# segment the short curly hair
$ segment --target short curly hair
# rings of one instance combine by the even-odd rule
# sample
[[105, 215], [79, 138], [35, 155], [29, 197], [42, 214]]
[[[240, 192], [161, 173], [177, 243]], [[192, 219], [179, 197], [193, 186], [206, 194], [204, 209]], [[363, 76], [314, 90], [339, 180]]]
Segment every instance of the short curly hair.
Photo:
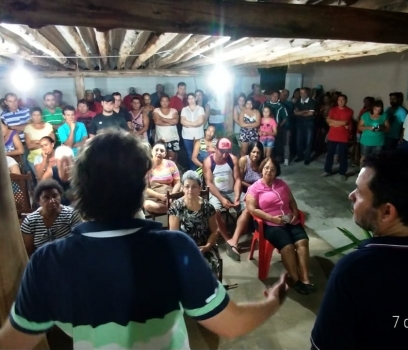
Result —
[[44, 191], [46, 191], [56, 189], [61, 196], [63, 194], [63, 190], [61, 186], [56, 180], [52, 179], [44, 179], [46, 180], [41, 180], [37, 185], [34, 190], [34, 199], [36, 203], [39, 203], [39, 200]]
[[122, 130], [108, 129], [88, 141], [77, 158], [73, 167], [71, 184], [76, 200], [75, 207], [84, 220], [94, 220], [106, 222], [133, 218], [137, 211], [141, 209], [144, 198], [143, 194], [146, 186], [146, 174], [151, 169], [152, 163], [151, 158], [146, 147], [139, 138]]

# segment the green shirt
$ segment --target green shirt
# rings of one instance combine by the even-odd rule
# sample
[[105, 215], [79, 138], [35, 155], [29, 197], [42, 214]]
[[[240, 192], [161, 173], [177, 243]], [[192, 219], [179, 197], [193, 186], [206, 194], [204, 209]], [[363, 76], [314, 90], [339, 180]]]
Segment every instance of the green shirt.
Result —
[[57, 106], [54, 113], [52, 113], [46, 109], [43, 110], [43, 121], [50, 123], [51, 125], [55, 125], [62, 124], [65, 122], [64, 117], [63, 119], [62, 109], [58, 107]]
[[[384, 132], [380, 131], [364, 130], [361, 136], [360, 143], [365, 146], [384, 146], [385, 137]], [[377, 119], [372, 119], [370, 112], [365, 112], [361, 117], [364, 123], [364, 126], [376, 127], [378, 125], [383, 125], [387, 119], [387, 115], [384, 113]]]

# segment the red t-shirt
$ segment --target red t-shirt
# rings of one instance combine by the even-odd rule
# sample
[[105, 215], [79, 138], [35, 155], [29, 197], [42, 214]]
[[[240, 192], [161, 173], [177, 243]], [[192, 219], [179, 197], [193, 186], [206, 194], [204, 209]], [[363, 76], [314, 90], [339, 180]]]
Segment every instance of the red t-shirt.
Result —
[[93, 112], [95, 112], [96, 116], [98, 114], [101, 114], [103, 112], [103, 108], [100, 102], [93, 101], [95, 102], [91, 102], [93, 103], [88, 102], [89, 110]]
[[[337, 106], [329, 110], [329, 118], [338, 121], [346, 121], [348, 126], [351, 123], [353, 115], [353, 110], [348, 107], [347, 106], [341, 109]], [[348, 142], [349, 136], [349, 130], [344, 126], [339, 127], [330, 127], [328, 135], [328, 140], [336, 142]]]
[[255, 96], [257, 95], [253, 95], [251, 96], [253, 100], [259, 102], [261, 104], [266, 102], [267, 101], [267, 97], [265, 95], [261, 95]]
[[125, 107], [128, 111], [132, 111], [132, 99], [135, 97], [139, 97], [143, 102], [142, 96], [138, 94], [129, 94], [124, 97], [122, 102]]
[[187, 99], [185, 97], [183, 100], [181, 99], [176, 95], [170, 99], [170, 108], [175, 108], [180, 115], [182, 109], [188, 105]]
[[91, 118], [95, 117], [96, 113], [90, 110], [85, 114], [80, 113], [77, 109], [75, 112], [75, 120], [76, 120], [83, 118]]

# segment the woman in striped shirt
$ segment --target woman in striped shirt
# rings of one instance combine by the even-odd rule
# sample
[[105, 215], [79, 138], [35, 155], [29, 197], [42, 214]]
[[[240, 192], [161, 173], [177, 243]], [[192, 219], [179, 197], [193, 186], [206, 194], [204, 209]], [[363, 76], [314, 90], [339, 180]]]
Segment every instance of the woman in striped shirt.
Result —
[[80, 216], [69, 207], [61, 205], [61, 196], [63, 191], [60, 185], [54, 179], [47, 179], [39, 182], [34, 192], [34, 199], [40, 206], [36, 211], [28, 215], [24, 220], [21, 226], [21, 230], [24, 242], [28, 255], [31, 256], [35, 250], [48, 243], [66, 236], [70, 234], [73, 227], [81, 221]]

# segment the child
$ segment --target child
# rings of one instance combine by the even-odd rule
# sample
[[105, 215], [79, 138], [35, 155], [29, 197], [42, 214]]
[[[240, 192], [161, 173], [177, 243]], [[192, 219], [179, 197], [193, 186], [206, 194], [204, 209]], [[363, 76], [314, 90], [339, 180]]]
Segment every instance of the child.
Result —
[[275, 138], [277, 134], [277, 124], [274, 116], [270, 107], [269, 106], [265, 106], [262, 111], [263, 116], [261, 122], [259, 130], [260, 140], [264, 147], [264, 157], [272, 157], [272, 150], [274, 146]]

